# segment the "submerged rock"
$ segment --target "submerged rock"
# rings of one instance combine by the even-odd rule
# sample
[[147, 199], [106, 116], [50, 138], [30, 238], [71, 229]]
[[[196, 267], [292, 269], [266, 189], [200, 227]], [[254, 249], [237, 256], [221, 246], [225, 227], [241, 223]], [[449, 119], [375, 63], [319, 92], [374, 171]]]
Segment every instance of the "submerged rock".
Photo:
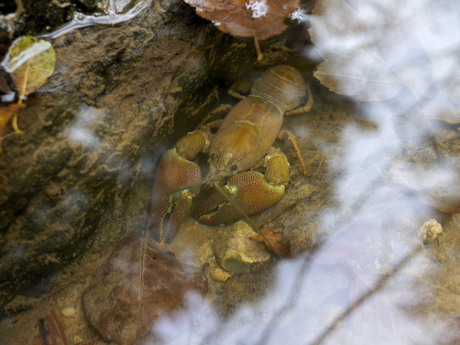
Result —
[[219, 235], [214, 245], [214, 249], [218, 262], [224, 270], [235, 273], [239, 273], [248, 272], [252, 264], [263, 262], [268, 260], [270, 256], [262, 243], [250, 239], [258, 236], [248, 224], [242, 221], [240, 221], [224, 229]]
[[174, 312], [185, 308], [188, 291], [193, 290], [204, 296], [208, 290], [208, 286], [206, 278], [202, 272], [194, 272], [194, 268], [184, 265], [177, 260], [174, 255], [165, 251], [149, 241], [144, 237], [134, 237], [126, 242], [114, 251], [105, 264], [100, 267], [92, 282], [83, 295], [83, 308], [90, 324], [105, 338], [116, 342], [121, 345], [126, 344], [140, 344], [146, 341], [158, 341], [157, 335], [153, 332], [152, 327], [157, 319], [162, 315], [172, 316]]
[[418, 231], [418, 235], [423, 242], [423, 243], [428, 244], [434, 241], [442, 231], [442, 226], [435, 219], [431, 219], [427, 221], [426, 221]]

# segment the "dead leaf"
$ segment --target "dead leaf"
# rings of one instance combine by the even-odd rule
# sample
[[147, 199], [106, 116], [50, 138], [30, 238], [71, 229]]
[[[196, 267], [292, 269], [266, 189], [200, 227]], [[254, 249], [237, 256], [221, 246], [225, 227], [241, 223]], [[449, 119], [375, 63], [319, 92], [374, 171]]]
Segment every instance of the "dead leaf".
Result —
[[310, 35], [317, 51], [325, 61], [320, 64], [314, 75], [320, 82], [334, 92], [345, 95], [356, 96], [362, 101], [378, 101], [390, 99], [396, 95], [405, 85], [392, 70], [381, 56], [367, 22], [343, 0], [318, 0], [312, 13]]
[[258, 44], [258, 40], [263, 40], [279, 34], [285, 30], [287, 26], [284, 22], [285, 19], [290, 18], [299, 5], [300, 0], [185, 0], [186, 3], [194, 7], [198, 15], [213, 22], [218, 29], [226, 33], [229, 33], [235, 36], [248, 37], [254, 36], [256, 47], [260, 60], [262, 55]]
[[[2, 133], [12, 116], [22, 108], [25, 107], [25, 104], [19, 104], [13, 103], [11, 104], [10, 104], [5, 107], [0, 108], [0, 134]], [[0, 141], [1, 143], [1, 138]]]
[[17, 114], [20, 109], [26, 106], [24, 103], [19, 104], [13, 103], [11, 104], [10, 104], [5, 107], [0, 108], [0, 153], [2, 152], [2, 148], [1, 144], [3, 139], [2, 133], [10, 119], [16, 114]]
[[54, 71], [54, 67], [56, 59], [55, 51], [49, 42], [42, 40], [37, 40], [33, 37], [29, 36], [25, 36], [14, 42], [9, 52], [7, 67], [7, 72], [9, 72], [15, 84], [20, 92], [20, 97], [30, 94], [36, 90], [44, 84]]
[[187, 291], [193, 289], [205, 296], [208, 289], [206, 278], [201, 272], [193, 273], [194, 269], [181, 264], [173, 255], [164, 251], [143, 237], [135, 237], [126, 242], [114, 251], [103, 266], [98, 269], [97, 275], [83, 295], [83, 306], [90, 324], [107, 339], [114, 341], [121, 345], [128, 344], [137, 344], [147, 339], [156, 339], [151, 330], [154, 323], [159, 316], [165, 314], [170, 315], [184, 305]]
[[11, 90], [4, 76], [0, 74], [0, 92], [6, 94], [10, 92], [11, 92]]
[[31, 337], [27, 343], [29, 345], [55, 345], [59, 344], [68, 345], [69, 343], [67, 339], [66, 332], [66, 327], [59, 312], [56, 311], [57, 307], [56, 297], [53, 295], [50, 300], [49, 307], [50, 307], [48, 311], [43, 318], [39, 319], [36, 326], [37, 332]]
[[277, 233], [273, 231], [269, 230], [260, 230], [257, 238], [250, 238], [253, 240], [261, 242], [265, 242], [266, 245], [269, 250], [273, 251], [281, 257], [283, 258], [287, 258], [291, 257], [291, 253], [289, 249], [281, 242], [282, 233]]

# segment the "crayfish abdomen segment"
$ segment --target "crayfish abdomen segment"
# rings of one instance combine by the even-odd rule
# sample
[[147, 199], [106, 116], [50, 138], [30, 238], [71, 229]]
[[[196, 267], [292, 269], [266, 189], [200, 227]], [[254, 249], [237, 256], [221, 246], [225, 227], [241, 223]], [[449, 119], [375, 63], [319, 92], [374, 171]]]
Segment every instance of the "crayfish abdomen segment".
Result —
[[296, 108], [300, 105], [300, 101], [306, 94], [307, 87], [301, 75], [298, 70], [290, 66], [284, 65], [280, 65], [269, 68], [260, 78], [255, 81], [251, 89], [251, 96], [255, 98], [262, 99], [270, 103], [279, 110], [283, 114], [288, 111]]

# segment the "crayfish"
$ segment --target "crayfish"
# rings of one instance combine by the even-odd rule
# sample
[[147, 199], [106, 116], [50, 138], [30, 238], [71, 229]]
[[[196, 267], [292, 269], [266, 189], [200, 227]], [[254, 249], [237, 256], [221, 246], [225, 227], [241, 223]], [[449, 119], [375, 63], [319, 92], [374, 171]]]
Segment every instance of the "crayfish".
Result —
[[[168, 243], [172, 240], [186, 217], [190, 214], [192, 200], [200, 191], [203, 185], [216, 188], [204, 201], [194, 209], [193, 214], [199, 222], [212, 225], [228, 222], [263, 211], [280, 200], [289, 181], [289, 164], [285, 155], [271, 148], [277, 138], [290, 140], [298, 157], [305, 176], [306, 169], [294, 136], [287, 131], [281, 129], [284, 115], [290, 115], [308, 112], [313, 104], [310, 89], [305, 83], [299, 71], [291, 66], [281, 65], [269, 68], [252, 85], [250, 94], [246, 97], [233, 93], [242, 100], [230, 111], [219, 126], [216, 134], [212, 135], [210, 128], [204, 125], [177, 141], [175, 147], [167, 151], [161, 159], [156, 172], [153, 189], [151, 233], [155, 240], [159, 241], [164, 237]], [[203, 180], [200, 167], [195, 160], [200, 153], [209, 155], [210, 172]], [[304, 107], [299, 106], [308, 91], [308, 101]], [[265, 174], [252, 170], [260, 167], [265, 168]], [[164, 225], [166, 214], [170, 214], [169, 223]]]

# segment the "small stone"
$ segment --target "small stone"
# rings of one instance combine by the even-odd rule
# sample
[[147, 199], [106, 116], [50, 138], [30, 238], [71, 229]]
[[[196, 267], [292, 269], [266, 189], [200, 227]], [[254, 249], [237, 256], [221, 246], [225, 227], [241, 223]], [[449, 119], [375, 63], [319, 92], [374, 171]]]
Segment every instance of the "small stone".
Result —
[[219, 263], [224, 270], [234, 273], [238, 273], [249, 272], [251, 264], [267, 261], [270, 257], [270, 256], [263, 243], [250, 239], [258, 236], [249, 225], [242, 221], [240, 221], [224, 229], [223, 228], [214, 244], [214, 252]]
[[438, 253], [437, 256], [437, 260], [442, 263], [446, 261], [446, 259], [444, 255], [440, 253]]
[[31, 309], [36, 305], [38, 300], [34, 298], [18, 295], [10, 302], [5, 306], [5, 310], [7, 314], [11, 316], [23, 311], [30, 309]]
[[75, 315], [76, 311], [77, 310], [73, 307], [67, 307], [62, 309], [62, 314], [67, 317], [71, 317], [71, 316]]
[[428, 244], [434, 241], [437, 237], [442, 231], [442, 226], [434, 219], [430, 219], [423, 224], [418, 231], [418, 235], [423, 242], [423, 243]]
[[73, 340], [75, 345], [82, 343], [83, 341], [81, 337], [77, 336], [75, 336]]
[[230, 273], [220, 268], [212, 268], [210, 271], [210, 275], [212, 279], [216, 281], [225, 282], [231, 275]]

